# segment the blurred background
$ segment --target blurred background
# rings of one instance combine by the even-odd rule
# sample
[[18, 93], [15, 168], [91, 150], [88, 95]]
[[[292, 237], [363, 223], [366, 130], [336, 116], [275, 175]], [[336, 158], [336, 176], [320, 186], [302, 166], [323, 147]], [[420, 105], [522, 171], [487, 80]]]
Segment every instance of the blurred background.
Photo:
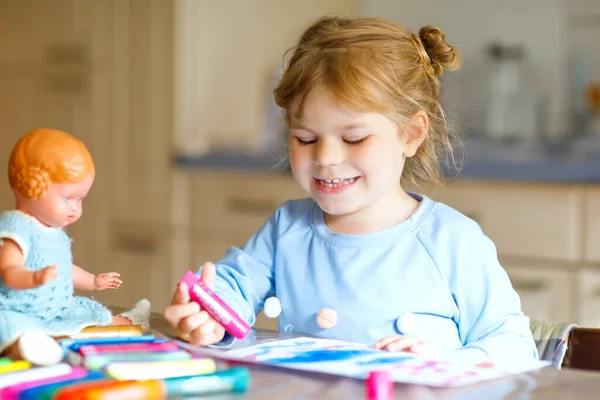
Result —
[[[87, 293], [112, 306], [127, 307], [143, 296], [150, 299], [157, 314], [165, 308], [182, 273], [221, 257], [229, 245], [242, 245], [284, 200], [304, 196], [287, 172], [284, 151], [285, 131], [271, 95], [281, 70], [282, 56], [312, 20], [326, 14], [381, 16], [397, 21], [415, 31], [427, 24], [439, 25], [463, 56], [463, 67], [443, 79], [443, 102], [464, 139], [465, 161], [460, 173], [449, 173], [449, 183], [443, 187], [417, 189], [473, 217], [494, 241], [501, 261], [523, 301], [523, 308], [531, 318], [575, 322], [585, 326], [600, 326], [600, 33], [600, 0], [414, 0], [0, 0], [0, 165], [7, 165], [9, 153], [20, 135], [39, 127], [62, 129], [86, 141], [95, 159], [98, 179], [85, 203], [83, 218], [68, 230], [74, 239], [74, 256], [77, 264], [93, 272], [120, 271], [125, 284], [116, 292]], [[0, 208], [9, 209], [15, 206], [5, 173], [0, 175]], [[272, 327], [275, 322], [260, 318], [259, 326]]]

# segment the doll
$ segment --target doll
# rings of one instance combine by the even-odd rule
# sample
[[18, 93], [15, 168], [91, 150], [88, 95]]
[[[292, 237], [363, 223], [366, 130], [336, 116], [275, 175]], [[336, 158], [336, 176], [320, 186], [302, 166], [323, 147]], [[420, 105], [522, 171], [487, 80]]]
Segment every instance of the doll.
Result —
[[70, 239], [64, 229], [77, 221], [82, 213], [82, 202], [93, 185], [95, 172], [93, 160], [85, 145], [78, 139], [62, 131], [47, 129], [37, 129], [28, 133], [19, 140], [12, 151], [9, 162], [9, 182], [15, 197], [16, 209], [0, 214], [0, 351], [23, 358], [38, 365], [48, 365], [61, 361], [62, 352], [52, 337], [73, 335], [88, 326], [139, 324], [147, 330], [151, 306], [146, 299], [141, 300], [127, 313], [115, 316], [103, 305], [87, 297], [74, 296], [74, 289], [87, 290], [118, 289], [122, 283], [117, 272], [93, 274], [73, 264]]

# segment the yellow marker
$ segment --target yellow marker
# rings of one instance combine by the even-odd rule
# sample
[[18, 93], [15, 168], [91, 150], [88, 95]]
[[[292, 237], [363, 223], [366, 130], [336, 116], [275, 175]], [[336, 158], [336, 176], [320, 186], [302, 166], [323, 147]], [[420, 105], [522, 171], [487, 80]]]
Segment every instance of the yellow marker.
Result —
[[89, 327], [84, 329], [79, 333], [69, 337], [73, 339], [92, 338], [113, 337], [139, 336], [143, 334], [142, 329], [140, 325], [112, 325], [108, 326], [97, 326]]
[[27, 369], [31, 367], [31, 365], [29, 362], [22, 360], [18, 360], [8, 364], [0, 365], [0, 374], [8, 373]]
[[210, 374], [216, 372], [217, 368], [217, 364], [214, 359], [208, 358], [198, 358], [200, 359], [160, 361], [118, 362], [111, 363], [106, 366], [106, 371], [108, 375], [118, 380], [137, 380], [160, 379], [172, 378], [186, 376]]

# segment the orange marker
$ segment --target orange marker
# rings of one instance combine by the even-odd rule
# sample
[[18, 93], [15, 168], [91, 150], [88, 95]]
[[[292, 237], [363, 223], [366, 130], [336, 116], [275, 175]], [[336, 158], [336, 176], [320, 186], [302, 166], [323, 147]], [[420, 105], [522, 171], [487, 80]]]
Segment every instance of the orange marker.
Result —
[[98, 326], [90, 327], [83, 329], [80, 333], [70, 336], [71, 339], [93, 338], [114, 337], [137, 336], [143, 335], [142, 329], [140, 325], [112, 325], [110, 326]]
[[54, 400], [78, 400], [82, 399], [91, 400], [112, 400], [116, 399], [123, 400], [158, 400], [166, 398], [166, 392], [164, 384], [158, 380], [148, 380], [146, 381], [104, 381], [100, 384], [89, 384], [77, 385], [66, 388], [55, 394]]

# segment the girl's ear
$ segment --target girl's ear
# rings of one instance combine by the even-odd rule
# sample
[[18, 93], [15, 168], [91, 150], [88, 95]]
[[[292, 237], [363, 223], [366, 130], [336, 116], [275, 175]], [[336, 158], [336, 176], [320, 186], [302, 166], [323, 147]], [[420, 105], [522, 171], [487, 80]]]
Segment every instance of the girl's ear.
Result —
[[411, 123], [407, 126], [404, 153], [405, 157], [411, 157], [415, 155], [419, 147], [425, 139], [429, 129], [429, 118], [426, 112], [420, 110], [411, 117]]

